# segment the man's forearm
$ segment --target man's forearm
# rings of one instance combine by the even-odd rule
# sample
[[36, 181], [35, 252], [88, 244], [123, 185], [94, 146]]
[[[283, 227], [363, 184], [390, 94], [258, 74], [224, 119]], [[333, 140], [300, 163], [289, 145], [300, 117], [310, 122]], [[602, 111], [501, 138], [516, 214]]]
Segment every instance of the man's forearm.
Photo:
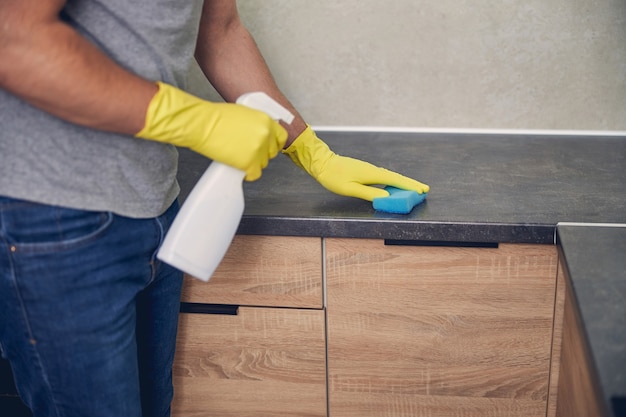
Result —
[[94, 128], [133, 135], [143, 127], [147, 106], [157, 89], [156, 85], [123, 69], [70, 27], [58, 19], [58, 13], [64, 2], [59, 0], [42, 2], [38, 0], [0, 0], [0, 87], [42, 110], [68, 121]]
[[[293, 123], [289, 126], [285, 126], [289, 134], [289, 138], [285, 146], [289, 146], [294, 139], [306, 128], [305, 122], [292, 105], [284, 96], [277, 86], [255, 42], [236, 14], [233, 1], [230, 7], [222, 5], [229, 2], [214, 2], [210, 0], [206, 0], [202, 18], [196, 53], [196, 58], [202, 70], [210, 82], [225, 100], [234, 101], [242, 94], [253, 91], [264, 91], [292, 112], [296, 117]], [[229, 10], [215, 10], [216, 7]]]

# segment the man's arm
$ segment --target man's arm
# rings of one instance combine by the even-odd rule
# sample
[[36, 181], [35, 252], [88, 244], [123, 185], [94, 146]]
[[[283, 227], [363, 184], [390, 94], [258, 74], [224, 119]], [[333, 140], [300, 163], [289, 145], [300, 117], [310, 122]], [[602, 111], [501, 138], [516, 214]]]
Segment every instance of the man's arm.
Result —
[[228, 101], [232, 101], [242, 94], [251, 91], [264, 91], [291, 111], [296, 117], [291, 126], [286, 126], [289, 136], [285, 146], [285, 151], [295, 164], [303, 169], [330, 191], [343, 195], [361, 198], [371, 201], [376, 198], [389, 196], [388, 192], [382, 189], [369, 186], [374, 184], [387, 185], [420, 193], [428, 192], [428, 186], [412, 179], [362, 161], [337, 155], [307, 126], [302, 118], [279, 90], [252, 37], [240, 21], [235, 0], [205, 0], [196, 52], [196, 58], [201, 68], [216, 90]]
[[58, 18], [66, 0], [0, 0], [0, 87], [33, 105], [64, 120], [94, 128], [128, 134], [135, 134], [144, 126], [146, 110], [151, 99], [157, 91], [156, 85], [133, 74], [118, 65], [85, 39], [72, 28]]
[[240, 95], [248, 92], [257, 91], [265, 92], [292, 112], [296, 117], [291, 125], [285, 127], [289, 133], [289, 137], [285, 147], [289, 146], [292, 142], [306, 127], [305, 122], [295, 109], [278, 88], [254, 40], [240, 20], [235, 0], [205, 0], [202, 15], [196, 53], [196, 58], [204, 74], [215, 88], [226, 101], [234, 102]]

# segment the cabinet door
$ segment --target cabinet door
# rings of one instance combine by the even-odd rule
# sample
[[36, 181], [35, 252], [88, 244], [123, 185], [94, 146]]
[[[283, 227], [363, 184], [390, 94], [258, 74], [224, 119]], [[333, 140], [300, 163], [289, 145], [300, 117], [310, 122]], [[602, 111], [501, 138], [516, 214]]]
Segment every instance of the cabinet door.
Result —
[[172, 407], [172, 417], [190, 417], [211, 416], [230, 417], [327, 416], [324, 310], [317, 310], [240, 307], [237, 315], [181, 314], [177, 353], [174, 368], [175, 396]]
[[301, 237], [256, 236], [236, 235], [222, 262], [208, 283], [189, 277], [185, 278], [182, 300], [186, 302], [201, 303], [288, 307], [322, 308], [322, 269], [321, 238]]
[[563, 312], [562, 341], [558, 374], [556, 376], [558, 383], [555, 413], [557, 417], [592, 417], [611, 416], [611, 412], [605, 409], [604, 402], [597, 373], [593, 362], [589, 345], [587, 341], [583, 324], [576, 302], [576, 297], [566, 268], [561, 261], [559, 268], [559, 285], [562, 281], [565, 288]]
[[327, 309], [329, 396], [329, 413], [332, 417], [351, 416], [450, 416], [479, 417], [490, 416], [529, 417], [546, 415], [557, 260], [556, 248], [548, 245], [501, 245], [497, 248], [385, 246], [381, 240], [328, 239], [326, 243], [327, 263]]

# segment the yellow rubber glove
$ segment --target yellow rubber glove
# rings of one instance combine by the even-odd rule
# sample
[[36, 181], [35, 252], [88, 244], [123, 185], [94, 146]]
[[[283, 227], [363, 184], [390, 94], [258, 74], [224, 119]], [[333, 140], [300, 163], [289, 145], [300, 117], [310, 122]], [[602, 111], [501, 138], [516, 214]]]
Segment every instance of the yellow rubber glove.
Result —
[[287, 139], [287, 133], [283, 127], [264, 113], [241, 105], [226, 103], [215, 103], [203, 100], [170, 85], [158, 82], [159, 90], [150, 102], [146, 116], [146, 125], [135, 137], [168, 143], [181, 147], [189, 148], [211, 159], [239, 169], [246, 172], [246, 180], [251, 181], [258, 179], [271, 158], [275, 157], [283, 147]]
[[429, 186], [412, 179], [386, 169], [375, 166], [367, 162], [335, 154], [323, 141], [319, 139], [308, 125], [305, 130], [283, 153], [288, 155], [295, 164], [307, 172], [326, 188], [337, 194], [359, 198], [370, 201], [375, 198], [389, 196], [388, 192], [381, 188], [369, 186], [374, 184], [387, 185], [406, 190], [412, 190], [421, 194], [429, 191]]

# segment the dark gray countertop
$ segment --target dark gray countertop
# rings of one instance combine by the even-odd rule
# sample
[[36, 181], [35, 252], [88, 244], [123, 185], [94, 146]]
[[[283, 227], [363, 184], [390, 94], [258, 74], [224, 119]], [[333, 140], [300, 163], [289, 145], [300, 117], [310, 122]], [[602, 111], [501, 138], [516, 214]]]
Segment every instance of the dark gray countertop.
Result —
[[[246, 208], [238, 233], [252, 234], [347, 237], [479, 242], [553, 243], [556, 226], [559, 221], [626, 223], [626, 137], [608, 137], [472, 134], [345, 132], [317, 132], [337, 153], [365, 160], [423, 181], [432, 187], [427, 200], [406, 216], [375, 212], [370, 202], [335, 195], [327, 191], [282, 155], [271, 161], [260, 180], [244, 184]], [[180, 180], [183, 200], [209, 162], [198, 155], [182, 150], [180, 162]]]
[[605, 398], [608, 409], [613, 411], [613, 416], [626, 416], [626, 227], [576, 226], [558, 226], [558, 240], [575, 296], [575, 301], [581, 316], [586, 337], [599, 379], [598, 383]]

